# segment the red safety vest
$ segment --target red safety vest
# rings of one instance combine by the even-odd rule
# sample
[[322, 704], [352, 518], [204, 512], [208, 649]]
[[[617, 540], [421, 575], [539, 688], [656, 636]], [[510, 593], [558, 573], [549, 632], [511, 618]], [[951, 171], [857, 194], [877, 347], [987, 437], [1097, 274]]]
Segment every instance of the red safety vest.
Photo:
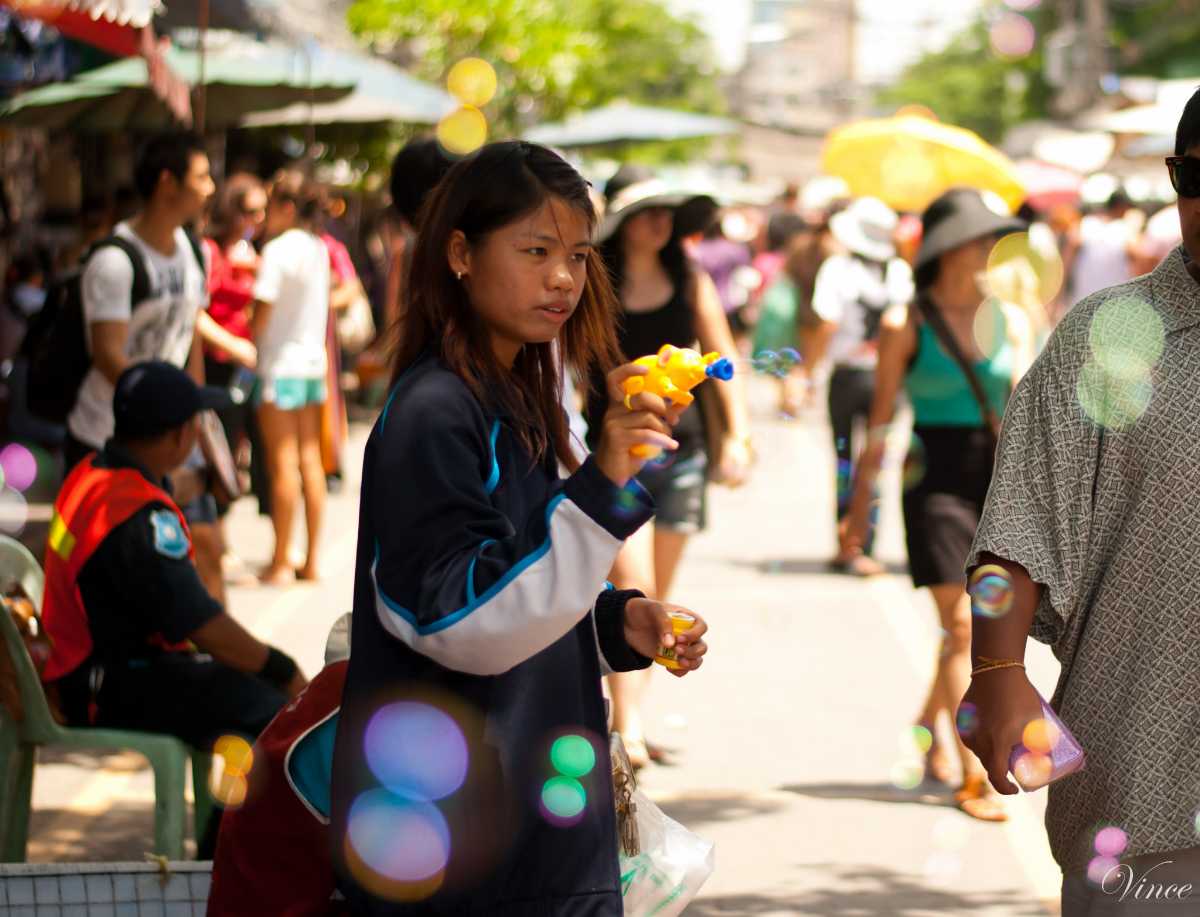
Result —
[[189, 543], [188, 554], [194, 559], [189, 531], [181, 511], [165, 491], [149, 482], [141, 472], [132, 468], [100, 468], [93, 465], [94, 456], [88, 456], [67, 477], [55, 502], [44, 562], [45, 582], [41, 623], [52, 644], [52, 651], [42, 675], [44, 681], [53, 681], [71, 672], [90, 655], [93, 645], [86, 612], [78, 586], [78, 576], [89, 559], [108, 535], [149, 503], [162, 503], [175, 510]]

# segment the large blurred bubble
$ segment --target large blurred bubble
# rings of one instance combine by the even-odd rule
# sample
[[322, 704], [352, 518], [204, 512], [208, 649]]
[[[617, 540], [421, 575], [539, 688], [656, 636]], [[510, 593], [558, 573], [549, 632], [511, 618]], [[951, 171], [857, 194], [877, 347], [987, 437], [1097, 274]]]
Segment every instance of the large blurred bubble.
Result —
[[426, 897], [440, 886], [451, 850], [449, 829], [442, 813], [433, 804], [402, 798], [382, 788], [366, 791], [351, 804], [345, 842], [351, 868], [360, 882], [377, 894], [397, 900], [409, 900]]
[[24, 529], [29, 517], [29, 507], [25, 498], [20, 492], [7, 488], [0, 490], [0, 531], [12, 535], [19, 535]]
[[1127, 428], [1138, 420], [1149, 405], [1153, 392], [1153, 371], [1160, 359], [1165, 345], [1165, 330], [1161, 318], [1151, 306], [1137, 298], [1126, 296], [1108, 301], [1099, 307], [1093, 317], [1089, 332], [1090, 359], [1081, 370], [1077, 385], [1077, 395], [1084, 412], [1098, 425], [1117, 431]]
[[38, 478], [38, 462], [33, 452], [27, 447], [18, 443], [10, 443], [0, 450], [0, 469], [3, 473], [3, 479], [7, 486], [17, 491], [26, 491]]
[[248, 790], [248, 780], [253, 764], [254, 757], [251, 745], [245, 738], [235, 735], [223, 735], [214, 743], [212, 766], [210, 770], [209, 790], [215, 801], [225, 808], [232, 809], [240, 807], [245, 801]]
[[1057, 249], [1038, 244], [1036, 236], [1026, 231], [1005, 236], [993, 247], [988, 259], [986, 278], [988, 291], [999, 299], [1020, 306], [1032, 315], [1044, 314], [1044, 307], [1056, 298], [1062, 287], [1065, 273], [1062, 259]]
[[994, 54], [1002, 59], [1013, 60], [1025, 57], [1032, 52], [1036, 44], [1036, 31], [1032, 23], [1025, 17], [1014, 13], [1008, 13], [1003, 15], [992, 24], [989, 30], [989, 44]]
[[466, 156], [474, 152], [484, 145], [488, 136], [488, 124], [485, 116], [476, 107], [464, 105], [442, 119], [437, 125], [436, 136], [442, 147], [450, 154], [456, 156]]
[[468, 766], [467, 743], [456, 721], [443, 711], [427, 704], [414, 701], [400, 701], [383, 706], [372, 717], [365, 734], [365, 749], [367, 761], [376, 778], [395, 795], [407, 799], [426, 802], [444, 798], [457, 791], [465, 779]]
[[464, 105], [480, 109], [495, 96], [498, 84], [496, 72], [488, 62], [479, 58], [466, 58], [455, 64], [447, 75], [447, 89]]

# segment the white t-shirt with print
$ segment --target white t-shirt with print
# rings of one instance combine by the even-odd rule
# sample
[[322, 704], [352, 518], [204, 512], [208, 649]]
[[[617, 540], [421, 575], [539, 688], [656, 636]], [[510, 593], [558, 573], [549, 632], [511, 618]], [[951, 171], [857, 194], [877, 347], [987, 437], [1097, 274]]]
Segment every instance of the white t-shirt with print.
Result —
[[254, 299], [272, 305], [265, 328], [258, 342], [258, 372], [266, 384], [282, 378], [323, 378], [326, 371], [326, 337], [329, 318], [330, 275], [329, 254], [324, 244], [317, 236], [299, 229], [291, 229], [272, 240], [264, 248], [254, 288]]
[[[91, 353], [91, 324], [98, 322], [126, 322], [129, 326], [125, 352], [130, 363], [159, 359], [183, 368], [189, 360], [197, 314], [207, 306], [208, 296], [205, 274], [182, 228], [174, 232], [175, 251], [169, 257], [146, 243], [124, 221], [115, 227], [114, 234], [133, 242], [141, 254], [148, 274], [150, 297], [135, 306], [132, 302], [133, 266], [127, 254], [115, 246], [102, 247], [87, 262], [80, 282], [87, 347]], [[81, 442], [98, 450], [112, 434], [114, 424], [112, 408], [113, 386], [94, 365], [88, 370], [67, 424], [71, 434]]]

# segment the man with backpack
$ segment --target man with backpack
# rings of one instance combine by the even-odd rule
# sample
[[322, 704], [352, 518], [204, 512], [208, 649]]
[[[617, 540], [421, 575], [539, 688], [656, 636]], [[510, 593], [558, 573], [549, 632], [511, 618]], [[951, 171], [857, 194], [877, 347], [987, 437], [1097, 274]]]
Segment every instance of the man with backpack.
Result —
[[208, 300], [203, 260], [182, 226], [198, 218], [215, 189], [206, 152], [198, 137], [174, 134], [155, 137], [146, 144], [135, 167], [135, 185], [145, 205], [139, 213], [115, 227], [113, 235], [97, 244], [87, 259], [80, 280], [83, 332], [90, 363], [67, 419], [66, 462], [70, 469], [90, 452], [100, 450], [113, 431], [112, 388], [123, 370], [133, 363], [146, 360], [162, 360], [187, 369], [197, 382], [203, 382], [202, 350], [193, 332], [197, 316]]

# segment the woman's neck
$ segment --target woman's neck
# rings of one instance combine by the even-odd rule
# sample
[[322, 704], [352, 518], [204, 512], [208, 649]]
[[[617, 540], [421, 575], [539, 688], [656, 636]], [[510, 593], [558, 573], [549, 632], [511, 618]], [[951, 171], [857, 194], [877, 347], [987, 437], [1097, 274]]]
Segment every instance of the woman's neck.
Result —
[[657, 251], [627, 249], [624, 255], [624, 273], [626, 281], [651, 277], [662, 272], [663, 268]]

